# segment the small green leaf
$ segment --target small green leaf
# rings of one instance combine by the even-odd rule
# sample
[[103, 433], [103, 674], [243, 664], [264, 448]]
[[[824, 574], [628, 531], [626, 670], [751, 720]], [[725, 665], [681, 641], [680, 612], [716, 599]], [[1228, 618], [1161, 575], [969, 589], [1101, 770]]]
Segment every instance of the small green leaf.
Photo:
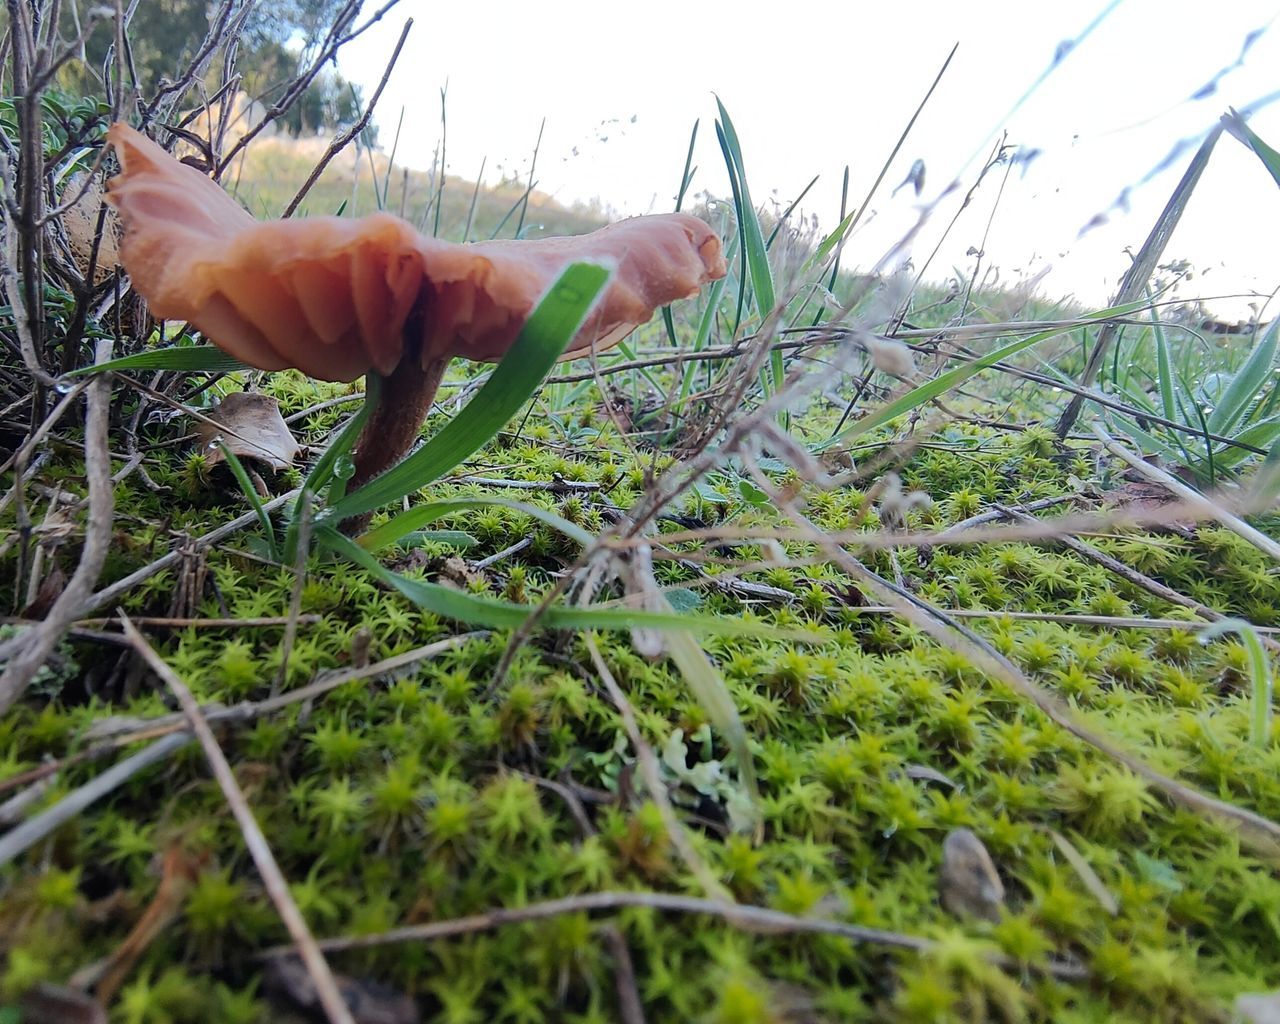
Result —
[[769, 494], [750, 481], [742, 478], [738, 482], [738, 490], [744, 501], [753, 506], [760, 507], [768, 505], [770, 501]]
[[685, 588], [676, 588], [665, 592], [666, 599], [676, 613], [685, 613], [695, 611], [703, 605], [702, 596], [696, 591]]
[[731, 500], [708, 484], [700, 482], [693, 485], [693, 490], [702, 501], [712, 504], [721, 505], [728, 505]]
[[1218, 401], [1208, 421], [1209, 430], [1214, 433], [1227, 434], [1237, 423], [1246, 412], [1250, 404], [1271, 379], [1280, 333], [1280, 321], [1274, 321], [1239, 370], [1233, 375]]

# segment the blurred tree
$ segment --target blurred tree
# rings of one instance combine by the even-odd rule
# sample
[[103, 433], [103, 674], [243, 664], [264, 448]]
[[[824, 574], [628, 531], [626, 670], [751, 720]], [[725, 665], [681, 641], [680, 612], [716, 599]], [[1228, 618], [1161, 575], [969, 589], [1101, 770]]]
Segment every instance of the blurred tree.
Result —
[[[332, 23], [348, 0], [248, 0], [251, 5], [238, 45], [236, 69], [243, 77], [242, 89], [250, 98], [270, 104], [278, 92], [316, 55]], [[153, 93], [162, 79], [173, 79], [185, 68], [206, 35], [218, 6], [210, 0], [142, 0], [129, 24], [128, 37], [143, 96]], [[331, 66], [324, 69], [279, 124], [293, 136], [319, 133], [349, 124], [358, 118], [361, 104], [359, 91]], [[100, 24], [85, 43], [85, 63], [72, 62], [65, 66], [58, 82], [66, 91], [82, 95], [102, 95], [102, 69], [115, 34], [112, 24]], [[211, 91], [220, 85], [221, 65], [215, 61], [204, 84]], [[75, 0], [81, 15], [98, 0]]]

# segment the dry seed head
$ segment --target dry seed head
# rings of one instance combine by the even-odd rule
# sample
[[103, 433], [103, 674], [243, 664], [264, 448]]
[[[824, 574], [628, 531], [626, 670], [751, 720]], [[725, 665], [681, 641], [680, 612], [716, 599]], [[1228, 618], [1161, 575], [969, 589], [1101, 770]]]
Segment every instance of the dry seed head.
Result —
[[914, 377], [916, 370], [913, 353], [904, 343], [877, 335], [869, 331], [857, 331], [857, 338], [863, 347], [876, 370], [898, 378], [907, 379]]

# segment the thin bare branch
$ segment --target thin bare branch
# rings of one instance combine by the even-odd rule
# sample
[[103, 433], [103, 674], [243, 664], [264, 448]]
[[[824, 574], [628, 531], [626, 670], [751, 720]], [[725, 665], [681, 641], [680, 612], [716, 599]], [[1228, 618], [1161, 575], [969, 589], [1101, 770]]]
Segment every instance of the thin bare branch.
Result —
[[281, 216], [286, 219], [292, 215], [331, 161], [367, 127], [375, 108], [396, 64], [413, 22], [412, 18], [406, 20], [398, 40], [381, 78], [361, 117], [347, 129], [336, 136], [299, 190], [289, 202]]

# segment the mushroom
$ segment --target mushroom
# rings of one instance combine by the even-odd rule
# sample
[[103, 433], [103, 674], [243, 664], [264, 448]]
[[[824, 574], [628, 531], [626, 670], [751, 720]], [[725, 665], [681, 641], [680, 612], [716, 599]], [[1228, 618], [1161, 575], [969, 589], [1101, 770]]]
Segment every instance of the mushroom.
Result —
[[456, 244], [423, 237], [402, 219], [383, 213], [353, 219], [328, 216], [258, 222], [201, 171], [178, 161], [137, 130], [117, 122], [107, 132], [123, 171], [109, 182], [109, 196], [125, 226], [120, 260], [157, 317], [187, 320], [217, 346], [244, 363], [267, 371], [293, 367], [317, 379], [346, 382], [374, 370], [385, 378], [381, 396], [356, 445], [354, 487], [398, 463], [414, 443], [451, 357], [497, 362], [511, 346], [544, 292], [570, 263], [587, 260], [615, 268], [609, 287], [565, 352], [566, 356], [602, 351], [651, 318], [657, 307], [695, 295], [703, 284], [725, 276], [720, 240], [704, 221], [686, 214], [646, 216], [620, 222], [582, 236]]

